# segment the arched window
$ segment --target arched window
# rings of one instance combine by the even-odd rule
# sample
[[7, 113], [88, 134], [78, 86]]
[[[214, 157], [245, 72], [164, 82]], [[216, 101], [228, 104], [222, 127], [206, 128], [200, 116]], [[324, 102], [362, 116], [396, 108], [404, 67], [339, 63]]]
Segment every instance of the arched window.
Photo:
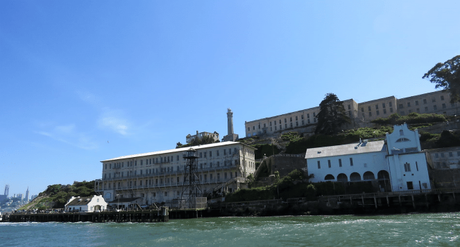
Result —
[[348, 182], [348, 177], [344, 174], [342, 173], [337, 176], [337, 181], [342, 182]]
[[387, 171], [383, 170], [382, 170], [378, 172], [378, 180], [389, 180], [389, 173]]
[[326, 175], [324, 180], [328, 181], [333, 180], [335, 180], [335, 177], [333, 175], [329, 174], [327, 175]]
[[395, 142], [409, 142], [411, 141], [407, 138], [400, 138]]
[[363, 176], [363, 180], [374, 180], [375, 178], [374, 174], [372, 172], [368, 171], [364, 173]]
[[378, 180], [379, 186], [381, 190], [382, 191], [386, 192], [390, 192], [391, 190], [390, 179], [388, 171], [382, 170], [378, 172]]
[[399, 132], [402, 137], [404, 134], [403, 130], [400, 130]]
[[350, 177], [350, 181], [361, 181], [361, 177], [359, 173], [355, 172], [351, 174]]

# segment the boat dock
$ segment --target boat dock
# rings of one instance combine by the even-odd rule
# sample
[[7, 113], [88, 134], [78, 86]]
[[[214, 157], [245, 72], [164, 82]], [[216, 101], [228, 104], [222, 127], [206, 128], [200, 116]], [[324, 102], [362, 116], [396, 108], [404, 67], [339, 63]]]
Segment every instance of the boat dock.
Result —
[[7, 221], [12, 222], [84, 222], [104, 223], [109, 222], [165, 222], [169, 221], [169, 207], [163, 207], [157, 210], [146, 210], [124, 211], [114, 211], [92, 212], [55, 212], [43, 213], [17, 212], [9, 215]]

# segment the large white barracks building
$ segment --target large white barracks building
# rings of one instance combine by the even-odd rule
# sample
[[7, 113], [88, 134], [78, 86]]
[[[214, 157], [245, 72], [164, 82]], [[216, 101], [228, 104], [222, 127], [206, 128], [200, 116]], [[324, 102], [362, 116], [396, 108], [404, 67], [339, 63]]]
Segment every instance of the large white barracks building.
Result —
[[[95, 190], [103, 195], [106, 201], [113, 202], [120, 198], [140, 198], [143, 204], [148, 205], [154, 203], [168, 202], [180, 198], [184, 186], [186, 161], [183, 157], [191, 147], [186, 147], [169, 150], [123, 156], [102, 161], [102, 179], [96, 181]], [[232, 192], [240, 188], [241, 184], [246, 183], [246, 177], [255, 172], [255, 159], [254, 148], [238, 142], [229, 141], [217, 143], [193, 146], [197, 156], [196, 161], [197, 167], [196, 171], [203, 196], [220, 191]]]

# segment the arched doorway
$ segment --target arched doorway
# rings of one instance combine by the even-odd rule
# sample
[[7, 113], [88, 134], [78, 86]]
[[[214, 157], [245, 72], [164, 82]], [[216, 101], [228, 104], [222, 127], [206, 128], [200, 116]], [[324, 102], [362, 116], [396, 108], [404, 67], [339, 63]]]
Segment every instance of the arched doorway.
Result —
[[374, 174], [372, 172], [368, 171], [364, 173], [363, 176], [363, 180], [368, 180], [366, 181], [373, 180], [375, 179], [375, 178]]
[[340, 182], [348, 182], [348, 177], [344, 174], [342, 173], [337, 176], [337, 181]]
[[379, 187], [381, 191], [387, 192], [391, 192], [391, 187], [389, 174], [387, 171], [383, 170], [382, 170], [378, 172], [378, 177]]
[[361, 181], [361, 177], [359, 173], [355, 172], [351, 174], [350, 177], [350, 181], [353, 182], [357, 181]]
[[335, 180], [335, 177], [331, 174], [327, 174], [329, 175], [326, 175], [324, 180], [329, 181]]

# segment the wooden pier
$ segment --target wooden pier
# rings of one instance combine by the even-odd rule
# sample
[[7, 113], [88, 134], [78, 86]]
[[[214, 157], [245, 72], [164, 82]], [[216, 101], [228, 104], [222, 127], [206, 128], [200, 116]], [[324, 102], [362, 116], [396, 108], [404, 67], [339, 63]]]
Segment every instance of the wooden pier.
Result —
[[428, 190], [424, 191], [389, 192], [385, 193], [369, 193], [338, 195], [321, 196], [316, 198], [295, 198], [254, 201], [230, 202], [210, 205], [211, 214], [206, 215], [218, 216], [231, 215], [238, 216], [261, 215], [267, 216], [280, 215], [299, 215], [309, 214], [316, 215], [321, 214], [326, 215], [349, 214], [393, 214], [415, 212], [449, 212], [460, 211], [460, 190]]
[[347, 211], [351, 213], [368, 212], [383, 212], [387, 211], [391, 213], [420, 212], [452, 211], [456, 211], [460, 210], [460, 190], [428, 190], [426, 191], [410, 191], [400, 192], [378, 193], [369, 193], [345, 195], [324, 196], [319, 198], [319, 202], [326, 205], [328, 208], [340, 211]]
[[66, 212], [36, 213], [22, 212], [10, 214], [8, 218], [8, 222], [93, 222], [97, 223], [114, 222], [165, 222], [169, 220], [169, 209], [165, 207], [160, 208], [162, 209], [156, 210], [121, 211], [87, 212]]

